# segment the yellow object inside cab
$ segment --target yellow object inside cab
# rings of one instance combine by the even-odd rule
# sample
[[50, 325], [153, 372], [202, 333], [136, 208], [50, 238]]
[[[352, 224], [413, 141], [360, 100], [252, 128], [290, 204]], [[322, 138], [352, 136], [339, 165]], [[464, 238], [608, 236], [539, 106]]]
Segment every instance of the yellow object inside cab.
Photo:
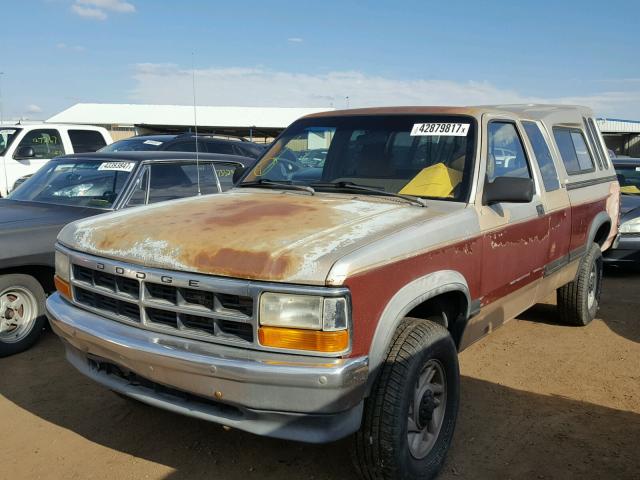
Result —
[[408, 195], [434, 197], [447, 198], [453, 197], [454, 188], [462, 181], [462, 172], [448, 167], [444, 163], [439, 163], [423, 169], [408, 183], [402, 188], [399, 193]]

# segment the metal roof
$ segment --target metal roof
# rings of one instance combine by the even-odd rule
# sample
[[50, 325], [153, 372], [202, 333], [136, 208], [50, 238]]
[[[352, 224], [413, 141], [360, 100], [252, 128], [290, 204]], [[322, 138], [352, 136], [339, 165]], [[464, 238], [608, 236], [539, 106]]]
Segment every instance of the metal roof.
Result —
[[[192, 127], [194, 122], [194, 115], [193, 106], [174, 105], [113, 104], [78, 103], [48, 119], [47, 122], [128, 126], [141, 125], [160, 125]], [[269, 107], [197, 106], [197, 125], [226, 128], [240, 127], [247, 128], [268, 128], [283, 129], [301, 116], [328, 110], [325, 108], [281, 108]]]
[[598, 118], [597, 121], [599, 128], [602, 133], [640, 133], [640, 121], [632, 120], [627, 120], [607, 118]]

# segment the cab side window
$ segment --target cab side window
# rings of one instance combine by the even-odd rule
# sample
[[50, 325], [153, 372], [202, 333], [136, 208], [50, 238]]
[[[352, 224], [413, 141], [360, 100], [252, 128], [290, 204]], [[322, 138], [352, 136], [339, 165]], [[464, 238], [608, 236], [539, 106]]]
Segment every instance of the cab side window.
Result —
[[488, 124], [488, 145], [487, 168], [487, 181], [492, 182], [496, 177], [532, 178], [522, 143], [514, 124], [509, 122], [493, 121]]
[[[198, 195], [198, 191], [204, 195], [218, 192], [212, 163], [204, 162], [198, 165], [192, 164], [159, 163], [146, 166], [144, 172], [136, 184], [132, 195], [126, 206], [132, 206], [148, 204], [181, 198], [185, 198]], [[233, 175], [233, 171], [229, 170], [228, 174]], [[198, 179], [201, 184], [198, 190]]]
[[524, 121], [522, 123], [533, 150], [536, 160], [540, 169], [545, 189], [548, 192], [554, 191], [560, 188], [556, 167], [555, 167], [551, 152], [539, 126], [535, 122], [529, 121]]
[[18, 151], [24, 147], [29, 147], [33, 149], [34, 154], [32, 158], [39, 159], [50, 159], [57, 156], [65, 154], [61, 136], [57, 130], [53, 129], [37, 129], [26, 133], [24, 138], [21, 141], [18, 147]]
[[141, 174], [139, 174], [135, 182], [133, 193], [128, 201], [126, 206], [128, 207], [144, 205], [146, 204], [149, 187], [149, 167], [145, 166]]
[[68, 132], [75, 153], [95, 152], [106, 145], [105, 139], [100, 132], [91, 130], [69, 130]]

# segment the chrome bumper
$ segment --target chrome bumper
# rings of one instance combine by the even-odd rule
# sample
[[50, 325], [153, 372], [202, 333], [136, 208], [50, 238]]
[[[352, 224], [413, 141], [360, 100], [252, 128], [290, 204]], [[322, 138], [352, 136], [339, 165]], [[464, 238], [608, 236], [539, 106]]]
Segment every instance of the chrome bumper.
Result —
[[152, 332], [119, 323], [73, 306], [56, 293], [47, 299], [47, 314], [53, 329], [64, 341], [68, 360], [80, 371], [108, 388], [155, 406], [262, 435], [318, 443], [330, 441], [346, 436], [359, 428], [366, 380], [368, 373], [368, 359], [364, 357], [347, 359], [323, 358], [261, 352], [219, 345]]

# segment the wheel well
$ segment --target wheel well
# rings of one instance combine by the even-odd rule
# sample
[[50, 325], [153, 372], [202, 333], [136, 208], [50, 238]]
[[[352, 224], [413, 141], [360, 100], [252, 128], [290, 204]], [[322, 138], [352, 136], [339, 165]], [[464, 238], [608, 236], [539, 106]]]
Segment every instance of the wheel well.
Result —
[[427, 300], [413, 308], [406, 316], [414, 318], [427, 319], [435, 315], [441, 316], [442, 320], [440, 323], [449, 330], [456, 345], [458, 347], [462, 336], [466, 322], [468, 304], [467, 299], [464, 293], [460, 291], [452, 291], [438, 295]]
[[608, 237], [611, 229], [611, 222], [605, 222], [597, 230], [593, 240], [595, 242], [602, 246]]
[[0, 275], [15, 274], [24, 274], [32, 276], [40, 283], [47, 294], [52, 293], [55, 289], [53, 278], [55, 272], [54, 268], [47, 266], [22, 266], [20, 267], [16, 267], [0, 269]]

